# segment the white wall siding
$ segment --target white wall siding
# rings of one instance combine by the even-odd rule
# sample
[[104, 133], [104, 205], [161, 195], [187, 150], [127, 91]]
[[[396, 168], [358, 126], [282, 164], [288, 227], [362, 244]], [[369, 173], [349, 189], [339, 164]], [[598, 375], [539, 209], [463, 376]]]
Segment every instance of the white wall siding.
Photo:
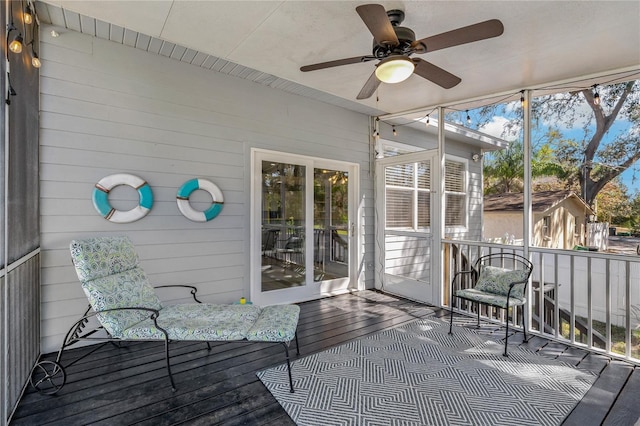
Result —
[[[68, 247], [71, 239], [103, 235], [128, 235], [136, 245], [144, 267], [154, 285], [177, 283], [198, 285], [203, 301], [224, 303], [236, 300], [249, 290], [250, 148], [254, 147], [358, 163], [360, 167], [360, 197], [365, 203], [361, 224], [373, 224], [373, 186], [370, 168], [368, 117], [360, 114], [136, 49], [69, 31], [54, 40], [43, 27], [41, 82], [41, 134], [42, 352], [56, 351], [65, 332], [88, 305], [69, 259]], [[150, 183], [154, 197], [154, 207], [146, 217], [130, 224], [116, 224], [103, 219], [94, 209], [91, 199], [93, 187], [101, 178], [114, 173], [132, 173]], [[187, 179], [203, 177], [215, 182], [224, 193], [225, 203], [222, 213], [209, 223], [193, 223], [181, 215], [174, 200], [177, 190]], [[113, 207], [128, 210], [137, 204], [137, 193], [131, 188], [119, 187], [110, 196]], [[365, 267], [373, 263], [374, 239], [364, 236]], [[202, 210], [208, 203], [206, 196], [197, 191], [191, 198]], [[373, 287], [373, 274], [366, 271], [365, 278], [369, 287]], [[166, 297], [177, 299], [179, 295], [170, 291]], [[373, 235], [373, 227], [363, 227]]]

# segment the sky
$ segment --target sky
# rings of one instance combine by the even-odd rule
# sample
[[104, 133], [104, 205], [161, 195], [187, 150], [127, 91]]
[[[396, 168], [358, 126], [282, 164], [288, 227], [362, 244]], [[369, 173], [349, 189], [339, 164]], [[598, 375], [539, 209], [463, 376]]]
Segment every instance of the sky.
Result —
[[[477, 129], [494, 136], [510, 140], [521, 137], [519, 133], [521, 129], [514, 129], [516, 134], [508, 135], [503, 134], [505, 124], [509, 119], [509, 113], [514, 110], [508, 107], [506, 113], [502, 116], [495, 115], [491, 121]], [[634, 166], [628, 169], [620, 175], [620, 179], [624, 185], [628, 188], [628, 193], [631, 197], [640, 192], [640, 162], [636, 162]], [[558, 127], [563, 134], [564, 138], [582, 141], [584, 137], [584, 132], [582, 128], [584, 122], [577, 121], [571, 128], [564, 126], [560, 123], [545, 123], [548, 125]], [[622, 118], [620, 113], [618, 118], [605, 137], [604, 142], [611, 141], [622, 132], [629, 132], [632, 127], [630, 122]], [[592, 114], [588, 106], [585, 106], [585, 112]], [[475, 119], [472, 112], [471, 117]]]

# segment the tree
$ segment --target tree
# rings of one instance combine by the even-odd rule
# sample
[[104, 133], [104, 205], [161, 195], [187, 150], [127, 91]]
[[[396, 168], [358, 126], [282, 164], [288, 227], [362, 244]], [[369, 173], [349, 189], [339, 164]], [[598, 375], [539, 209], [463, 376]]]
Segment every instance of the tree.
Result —
[[[582, 89], [574, 91], [541, 96], [532, 98], [533, 133], [535, 139], [537, 135], [545, 135], [548, 139], [544, 142], [553, 152], [555, 167], [562, 169], [568, 186], [579, 186], [580, 194], [588, 204], [593, 205], [596, 197], [608, 183], [619, 177], [623, 172], [636, 164], [640, 157], [640, 84], [635, 80], [628, 82]], [[504, 127], [505, 132], [513, 131], [522, 120], [521, 106], [513, 103], [484, 107], [477, 113], [482, 117], [478, 125], [486, 124], [500, 112], [509, 118]], [[627, 125], [615, 126], [616, 122]], [[532, 163], [533, 173], [536, 166]]]
[[[524, 170], [524, 150], [522, 142], [518, 141], [512, 141], [507, 149], [497, 151], [487, 156], [484, 165], [485, 186], [484, 190], [485, 194], [503, 193], [510, 192], [522, 192], [523, 188]], [[545, 176], [552, 176], [562, 178], [566, 177], [566, 172], [562, 165], [558, 163], [549, 145], [546, 144], [535, 150], [533, 155], [531, 172], [533, 178], [537, 178]]]
[[[597, 196], [604, 187], [618, 177], [640, 159], [640, 86], [636, 80], [604, 87], [599, 93], [600, 102], [594, 102], [594, 95], [599, 88], [582, 90], [568, 93], [569, 97], [556, 101], [549, 101], [551, 96], [545, 97], [546, 104], [540, 110], [542, 119], [555, 119], [568, 124], [582, 118], [584, 122], [583, 126], [584, 136], [579, 148], [573, 150], [573, 159], [575, 163], [581, 159], [579, 166], [573, 171], [580, 185], [582, 196], [588, 204], [592, 205]], [[629, 120], [631, 126], [606, 138], [617, 118]], [[583, 113], [583, 105], [589, 106], [591, 114]]]
[[632, 205], [626, 194], [628, 189], [622, 184], [616, 180], [609, 181], [603, 190], [596, 196], [598, 221], [620, 224], [633, 222], [632, 215]]

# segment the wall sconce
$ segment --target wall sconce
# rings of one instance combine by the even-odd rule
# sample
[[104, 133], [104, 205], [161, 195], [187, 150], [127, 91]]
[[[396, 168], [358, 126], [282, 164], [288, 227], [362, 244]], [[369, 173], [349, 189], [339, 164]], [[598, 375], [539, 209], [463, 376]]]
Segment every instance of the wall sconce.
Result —
[[477, 153], [473, 153], [471, 158], [474, 162], [478, 162], [482, 157], [482, 154]]

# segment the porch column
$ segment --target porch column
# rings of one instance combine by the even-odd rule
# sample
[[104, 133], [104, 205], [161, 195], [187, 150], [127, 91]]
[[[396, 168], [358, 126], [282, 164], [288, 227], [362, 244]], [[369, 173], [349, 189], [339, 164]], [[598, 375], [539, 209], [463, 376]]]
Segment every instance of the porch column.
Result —
[[443, 296], [444, 270], [443, 266], [444, 252], [444, 248], [442, 242], [445, 235], [445, 142], [445, 108], [441, 106], [438, 109], [438, 158], [438, 172], [439, 178], [434, 186], [434, 191], [436, 192], [434, 212], [437, 212], [432, 219], [433, 239], [435, 243], [435, 261], [431, 264], [433, 269], [432, 273], [432, 277], [436, 277], [438, 285], [433, 285], [434, 292], [433, 299], [439, 301], [441, 307], [444, 303]]

